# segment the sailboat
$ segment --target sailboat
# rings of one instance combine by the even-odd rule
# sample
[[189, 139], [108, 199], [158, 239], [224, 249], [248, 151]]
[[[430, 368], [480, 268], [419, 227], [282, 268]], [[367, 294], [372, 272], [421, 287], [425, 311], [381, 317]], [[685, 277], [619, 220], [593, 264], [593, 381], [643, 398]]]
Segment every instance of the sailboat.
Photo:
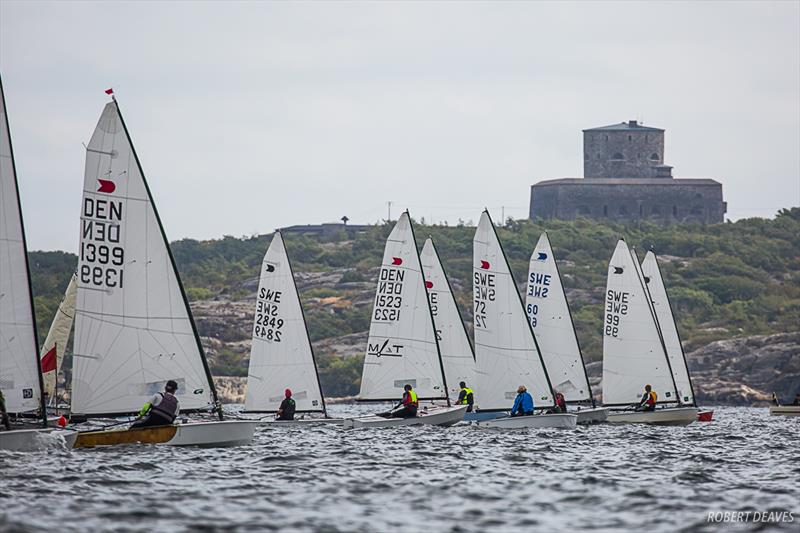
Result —
[[800, 406], [795, 399], [795, 404], [787, 405], [781, 404], [776, 393], [773, 391], [772, 400], [772, 404], [769, 409], [770, 416], [787, 416], [789, 417], [800, 416]]
[[[648, 251], [641, 265], [642, 274], [648, 291], [670, 363], [677, 389], [679, 404], [698, 408], [685, 355], [674, 316], [660, 270], [656, 256], [653, 251]], [[713, 416], [713, 410], [704, 409], [698, 412], [698, 421], [711, 421]]]
[[43, 376], [45, 395], [48, 400], [48, 406], [58, 408], [59, 398], [57, 387], [58, 375], [61, 369], [65, 351], [72, 328], [75, 310], [77, 291], [77, 277], [74, 272], [71, 277], [62, 300], [57, 310], [41, 351], [41, 365]]
[[605, 421], [608, 409], [596, 407], [582, 354], [558, 268], [547, 233], [543, 231], [530, 258], [528, 279], [526, 286], [526, 312], [543, 357], [554, 391], [562, 393], [567, 404], [579, 404], [578, 410], [573, 411], [578, 417], [578, 424], [596, 423]]
[[448, 279], [433, 241], [429, 236], [425, 242], [420, 256], [432, 315], [443, 364], [448, 389], [447, 393], [453, 403], [457, 400], [460, 390], [459, 383], [463, 381], [470, 387], [474, 378], [475, 361], [473, 349]]
[[255, 312], [245, 405], [246, 412], [276, 413], [282, 400], [286, 388], [291, 390], [298, 414], [322, 415], [321, 417], [284, 421], [269, 420], [280, 425], [307, 423], [341, 423], [341, 419], [329, 418], [303, 311], [286, 248], [280, 231], [276, 231], [262, 262]]
[[[24, 417], [40, 418], [41, 428], [26, 428], [7, 431], [0, 424], [0, 450], [27, 450], [39, 448], [47, 443], [42, 434], [54, 431], [47, 427], [47, 420], [42, 376], [38, 355], [38, 343], [24, 227], [4, 93], [0, 78], [0, 164], [0, 390], [3, 395], [8, 413]], [[63, 431], [62, 435], [72, 443], [76, 433]]]
[[[698, 408], [680, 406], [678, 390], [664, 343], [657, 322], [655, 312], [634, 252], [630, 250], [624, 240], [619, 240], [609, 264], [603, 327], [603, 405], [612, 409], [607, 418], [610, 423], [643, 423], [665, 425], [688, 425], [696, 420]], [[650, 384], [658, 396], [656, 411], [640, 411], [636, 409], [646, 384]]]
[[388, 237], [379, 274], [358, 400], [364, 402], [396, 402], [401, 398], [405, 384], [412, 386], [419, 400], [445, 400], [447, 407], [419, 405], [418, 416], [411, 418], [394, 418], [377, 415], [344, 419], [344, 427], [387, 427], [418, 424], [449, 426], [463, 420], [467, 405], [451, 406], [447, 391], [447, 384], [442, 357], [435, 329], [418, 249], [409, 215], [406, 210], [400, 217]]
[[121, 429], [80, 432], [75, 447], [85, 447], [135, 443], [211, 446], [231, 446], [249, 443], [258, 421], [224, 420], [210, 371], [174, 260], [149, 188], [115, 98], [104, 109], [86, 150], [86, 167], [81, 208], [80, 237], [72, 376], [71, 419], [116, 417], [134, 414], [156, 393], [163, 391], [167, 380], [177, 381], [181, 414], [202, 411], [217, 411], [220, 421], [188, 422], [153, 428]]
[[[533, 397], [535, 408], [541, 410], [555, 408], [554, 393], [542, 355], [528, 319], [515, 281], [495, 228], [488, 211], [483, 211], [473, 241], [473, 298], [476, 364], [476, 394], [480, 412], [508, 412], [515, 399], [518, 386], [524, 385]], [[479, 426], [503, 428], [544, 427], [576, 428], [577, 415], [560, 413], [556, 414], [537, 414], [526, 416], [507, 416], [476, 422]]]

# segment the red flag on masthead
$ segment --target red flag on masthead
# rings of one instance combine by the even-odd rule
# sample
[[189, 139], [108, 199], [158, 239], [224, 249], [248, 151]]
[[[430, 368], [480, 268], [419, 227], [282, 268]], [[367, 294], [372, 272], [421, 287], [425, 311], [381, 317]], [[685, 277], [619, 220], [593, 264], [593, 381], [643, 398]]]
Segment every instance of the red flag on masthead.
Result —
[[113, 92], [113, 88], [109, 88], [105, 90], [105, 93], [108, 95], [112, 95], [114, 91]]

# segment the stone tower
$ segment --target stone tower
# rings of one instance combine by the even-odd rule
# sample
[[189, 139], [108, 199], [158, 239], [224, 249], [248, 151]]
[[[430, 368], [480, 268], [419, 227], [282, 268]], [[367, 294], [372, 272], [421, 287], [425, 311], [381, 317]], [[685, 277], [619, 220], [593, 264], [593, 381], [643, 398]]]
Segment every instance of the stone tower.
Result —
[[584, 136], [584, 178], [647, 178], [656, 177], [657, 168], [664, 166], [664, 130], [641, 125], [634, 121], [614, 125], [583, 130]]
[[677, 179], [672, 177], [672, 167], [664, 164], [665, 133], [663, 129], [643, 126], [635, 120], [612, 125], [584, 130], [584, 178], [565, 178], [542, 181], [531, 187], [530, 219], [541, 218], [575, 219], [581, 217], [628, 222], [646, 220], [665, 225], [678, 222], [722, 223], [727, 206], [723, 199], [721, 184], [713, 179]]

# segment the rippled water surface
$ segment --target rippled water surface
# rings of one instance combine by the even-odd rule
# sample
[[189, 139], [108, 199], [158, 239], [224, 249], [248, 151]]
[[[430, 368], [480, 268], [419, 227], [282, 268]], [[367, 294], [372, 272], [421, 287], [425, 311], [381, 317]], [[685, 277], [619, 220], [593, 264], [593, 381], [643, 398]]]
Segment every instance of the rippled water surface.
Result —
[[[46, 451], [25, 453], [0, 452], [0, 530], [38, 530], [42, 529], [142, 531], [190, 530], [441, 531], [525, 531], [579, 529], [664, 531], [727, 527], [731, 524], [706, 525], [709, 511], [791, 511], [795, 522], [768, 526], [797, 531], [800, 520], [800, 451], [800, 418], [769, 417], [767, 409], [718, 408], [713, 423], [696, 423], [685, 428], [601, 425], [574, 430], [487, 430], [468, 426], [346, 430], [337, 426], [259, 428], [252, 446], [226, 449], [206, 449], [140, 446], [68, 451], [56, 445]], [[331, 414], [348, 414], [359, 408], [334, 406]]]

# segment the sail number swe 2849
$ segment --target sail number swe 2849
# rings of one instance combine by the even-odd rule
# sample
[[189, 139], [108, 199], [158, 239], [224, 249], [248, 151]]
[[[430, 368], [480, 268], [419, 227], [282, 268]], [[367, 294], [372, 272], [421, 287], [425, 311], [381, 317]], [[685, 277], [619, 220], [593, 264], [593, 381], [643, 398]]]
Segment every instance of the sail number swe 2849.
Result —
[[284, 324], [284, 319], [280, 317], [280, 307], [282, 292], [261, 288], [258, 301], [255, 315], [254, 332], [254, 336], [268, 341], [281, 342], [283, 333], [282, 328]]

